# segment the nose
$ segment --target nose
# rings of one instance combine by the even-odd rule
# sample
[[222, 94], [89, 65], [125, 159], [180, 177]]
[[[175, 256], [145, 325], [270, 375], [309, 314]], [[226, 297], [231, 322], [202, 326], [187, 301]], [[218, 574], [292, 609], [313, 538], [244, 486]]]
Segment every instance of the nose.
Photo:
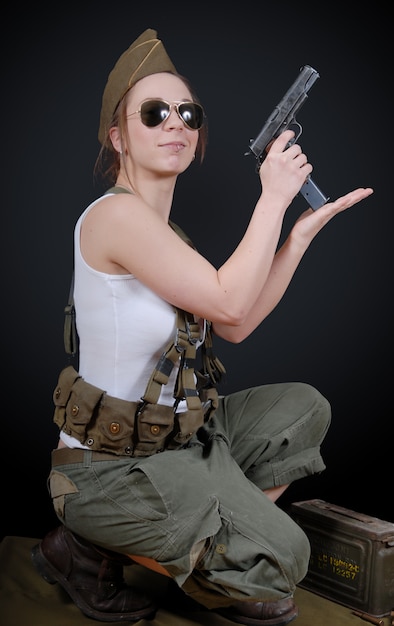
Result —
[[171, 129], [172, 128], [183, 128], [184, 124], [182, 119], [180, 117], [174, 104], [171, 104], [170, 109], [170, 113], [168, 117], [164, 122], [166, 126]]

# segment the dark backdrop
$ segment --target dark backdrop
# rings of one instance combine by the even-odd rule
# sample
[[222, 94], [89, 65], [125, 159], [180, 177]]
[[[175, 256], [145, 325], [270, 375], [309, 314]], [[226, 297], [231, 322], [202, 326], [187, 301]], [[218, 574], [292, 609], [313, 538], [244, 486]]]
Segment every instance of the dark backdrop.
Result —
[[[313, 178], [332, 199], [358, 186], [374, 186], [375, 195], [332, 221], [310, 246], [282, 302], [251, 338], [238, 346], [216, 343], [216, 349], [229, 370], [223, 393], [266, 382], [301, 380], [317, 386], [332, 403], [333, 423], [323, 448], [328, 469], [323, 474], [292, 485], [281, 503], [318, 498], [394, 522], [392, 494], [393, 410], [391, 406], [392, 338], [391, 323], [392, 195], [392, 101], [387, 94], [392, 75], [388, 64], [389, 18], [375, 8], [370, 13], [348, 12], [347, 18], [330, 4], [300, 6], [296, 3], [254, 3], [245, 1], [225, 10], [198, 3], [89, 2], [57, 6], [56, 13], [38, 4], [19, 13], [11, 8], [3, 23], [9, 42], [3, 50], [2, 107], [3, 164], [2, 205], [3, 336], [2, 487], [1, 535], [41, 536], [57, 523], [45, 488], [52, 447], [56, 445], [57, 430], [52, 421], [52, 393], [59, 371], [66, 363], [62, 340], [63, 316], [72, 268], [72, 231], [78, 215], [99, 191], [93, 184], [92, 171], [98, 148], [97, 132], [102, 92], [109, 72], [119, 56], [146, 27], [156, 28], [178, 70], [190, 78], [206, 108], [210, 128], [208, 154], [202, 166], [196, 163], [178, 180], [173, 216], [214, 264], [222, 263], [240, 239], [260, 190], [253, 157], [243, 154], [304, 63], [312, 65], [321, 73], [298, 117], [304, 129], [300, 143], [314, 165]], [[291, 222], [305, 207], [304, 200], [297, 197], [288, 213]]]

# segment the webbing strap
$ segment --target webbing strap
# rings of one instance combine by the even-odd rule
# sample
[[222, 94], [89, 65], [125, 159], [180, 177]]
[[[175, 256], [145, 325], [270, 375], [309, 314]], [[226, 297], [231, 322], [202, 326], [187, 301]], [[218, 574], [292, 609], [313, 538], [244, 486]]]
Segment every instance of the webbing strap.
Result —
[[226, 373], [226, 371], [221, 361], [216, 356], [213, 351], [213, 345], [211, 329], [211, 323], [207, 320], [207, 326], [205, 340], [202, 346], [202, 359], [203, 369], [202, 373], [209, 382], [212, 385], [216, 386]]
[[187, 403], [188, 408], [192, 410], [201, 407], [201, 403], [197, 392], [194, 371], [197, 341], [201, 338], [201, 329], [199, 324], [191, 321], [190, 315], [177, 308], [177, 326], [176, 335], [173, 341], [171, 341], [161, 356], [149, 380], [144, 394], [142, 398], [144, 402], [153, 404], [158, 402], [161, 390], [163, 384], [167, 384], [169, 377], [175, 365], [179, 362], [179, 371], [174, 391], [175, 402], [185, 398]]
[[73, 294], [74, 288], [74, 274], [73, 272], [70, 288], [68, 300], [66, 307], [64, 309], [65, 318], [64, 325], [64, 345], [66, 353], [74, 358], [78, 349], [78, 338], [76, 329], [75, 310]]
[[180, 362], [178, 374], [174, 390], [174, 397], [178, 400], [185, 398], [189, 410], [201, 409], [201, 403], [196, 386], [195, 368], [196, 356], [196, 342], [200, 339], [201, 329], [199, 324], [193, 322], [189, 324], [186, 319], [188, 334], [188, 342], [182, 354]]

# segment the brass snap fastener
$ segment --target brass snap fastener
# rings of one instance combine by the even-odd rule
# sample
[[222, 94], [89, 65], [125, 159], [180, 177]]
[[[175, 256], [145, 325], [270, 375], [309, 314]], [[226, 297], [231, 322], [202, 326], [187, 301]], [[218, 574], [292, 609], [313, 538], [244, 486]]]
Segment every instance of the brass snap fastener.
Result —
[[58, 388], [55, 391], [55, 399], [58, 399], [60, 397], [61, 391], [60, 387], [56, 387]]
[[118, 434], [120, 431], [120, 424], [116, 422], [112, 422], [109, 426], [109, 431], [110, 429], [111, 434]]
[[151, 425], [150, 430], [153, 435], [158, 435], [160, 432], [160, 426], [156, 425]]
[[77, 416], [79, 412], [79, 406], [77, 405], [73, 405], [72, 410], [71, 408], [71, 412], [72, 416]]

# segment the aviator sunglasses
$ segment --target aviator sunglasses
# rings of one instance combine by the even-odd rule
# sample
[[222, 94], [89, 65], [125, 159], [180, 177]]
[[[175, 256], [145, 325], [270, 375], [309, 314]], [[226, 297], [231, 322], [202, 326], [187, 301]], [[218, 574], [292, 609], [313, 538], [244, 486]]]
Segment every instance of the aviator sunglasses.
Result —
[[185, 126], [192, 130], [198, 130], [202, 127], [204, 119], [204, 109], [200, 104], [193, 102], [175, 102], [171, 103], [161, 99], [149, 99], [142, 102], [138, 110], [128, 115], [128, 117], [139, 113], [142, 123], [146, 126], [152, 128], [159, 125], [169, 117], [173, 106]]

